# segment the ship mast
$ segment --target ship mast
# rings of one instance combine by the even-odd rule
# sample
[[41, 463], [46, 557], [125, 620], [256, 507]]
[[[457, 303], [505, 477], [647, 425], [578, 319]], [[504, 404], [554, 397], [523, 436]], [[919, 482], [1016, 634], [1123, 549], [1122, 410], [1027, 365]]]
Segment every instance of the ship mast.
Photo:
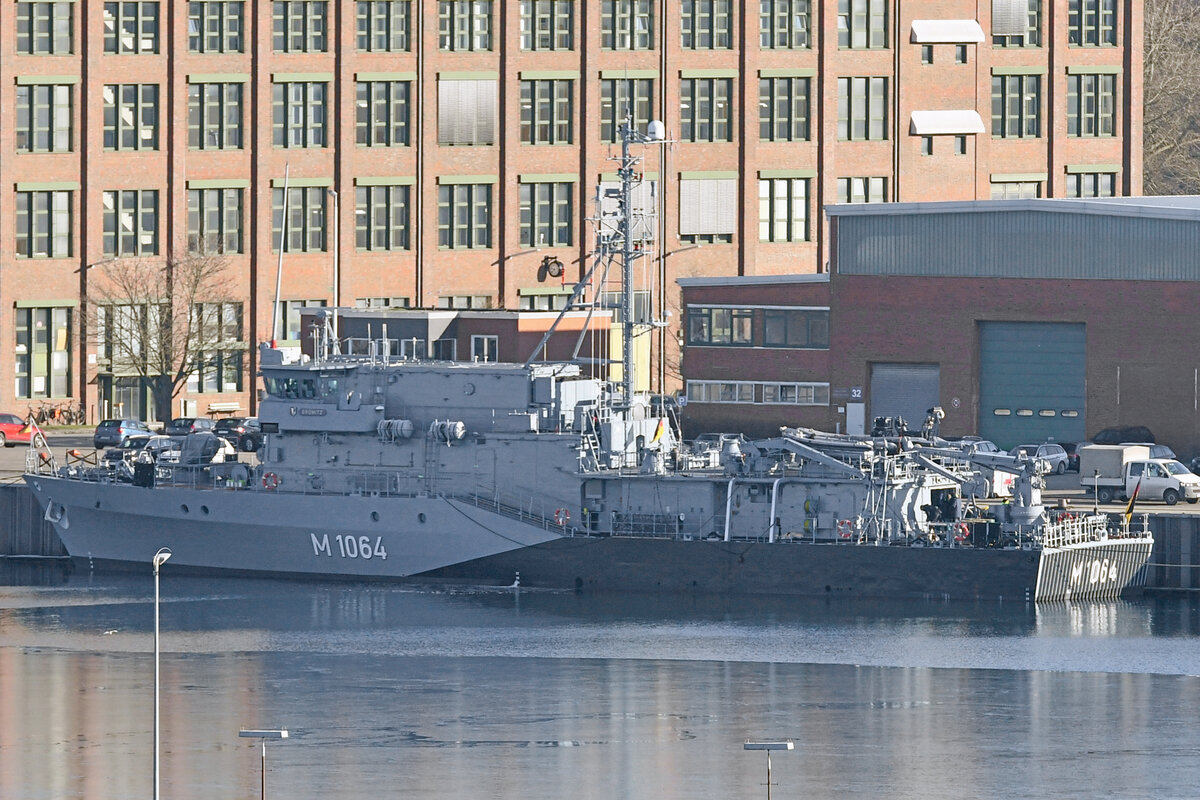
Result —
[[631, 406], [634, 389], [634, 339], [633, 269], [634, 261], [646, 254], [640, 249], [634, 250], [634, 230], [633, 189], [635, 178], [640, 181], [635, 168], [641, 160], [641, 156], [633, 156], [630, 151], [631, 144], [661, 143], [664, 139], [664, 127], [660, 121], [651, 121], [644, 135], [633, 128], [631, 115], [627, 114], [619, 129], [621, 140], [621, 157], [617, 174], [620, 180], [620, 208], [619, 227], [621, 243], [621, 289], [620, 296], [622, 323], [622, 391], [621, 406], [627, 409]]

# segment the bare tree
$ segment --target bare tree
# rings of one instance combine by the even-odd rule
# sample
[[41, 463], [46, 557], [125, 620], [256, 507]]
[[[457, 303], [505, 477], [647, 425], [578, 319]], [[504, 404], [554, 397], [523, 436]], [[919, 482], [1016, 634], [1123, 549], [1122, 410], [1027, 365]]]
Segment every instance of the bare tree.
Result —
[[1144, 190], [1146, 194], [1200, 194], [1200, 110], [1195, 102], [1200, 93], [1200, 4], [1195, 0], [1146, 0], [1144, 8], [1144, 107], [1143, 134]]
[[224, 254], [187, 252], [160, 258], [121, 258], [99, 264], [100, 275], [89, 276], [90, 329], [95, 333], [98, 352], [108, 359], [108, 367], [114, 374], [139, 375], [150, 388], [157, 420], [171, 419], [173, 401], [190, 376], [216, 365], [218, 354], [225, 349], [240, 347], [240, 310], [235, 328], [221, 322], [221, 306], [233, 297], [231, 279]]

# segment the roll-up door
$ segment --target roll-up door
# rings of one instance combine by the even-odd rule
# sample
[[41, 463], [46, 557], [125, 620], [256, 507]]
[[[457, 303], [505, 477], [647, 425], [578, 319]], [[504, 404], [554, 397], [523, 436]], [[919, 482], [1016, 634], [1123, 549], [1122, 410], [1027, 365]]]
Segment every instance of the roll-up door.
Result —
[[980, 328], [980, 435], [1007, 449], [1020, 444], [1048, 441], [1077, 442], [1085, 439], [1086, 361], [1086, 332], [1084, 324], [982, 322]]
[[872, 365], [869, 402], [871, 418], [886, 416], [904, 418], [910, 431], [918, 431], [925, 419], [928, 409], [939, 404], [940, 367], [936, 364], [909, 364], [877, 363]]

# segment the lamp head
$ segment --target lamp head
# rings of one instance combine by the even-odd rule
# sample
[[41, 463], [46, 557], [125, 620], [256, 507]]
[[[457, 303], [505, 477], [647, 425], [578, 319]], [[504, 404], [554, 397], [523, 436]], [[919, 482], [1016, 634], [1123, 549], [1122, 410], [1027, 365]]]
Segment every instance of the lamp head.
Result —
[[161, 547], [155, 554], [153, 560], [153, 564], [156, 570], [171, 557], [172, 551], [166, 547]]

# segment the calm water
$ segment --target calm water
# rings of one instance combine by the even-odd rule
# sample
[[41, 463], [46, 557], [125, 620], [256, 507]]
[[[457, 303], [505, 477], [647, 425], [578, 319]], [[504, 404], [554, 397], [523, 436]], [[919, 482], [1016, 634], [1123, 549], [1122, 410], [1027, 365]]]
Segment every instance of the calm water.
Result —
[[[765, 798], [765, 754], [742, 751], [745, 739], [793, 738], [797, 749], [772, 758], [773, 798], [1193, 798], [1200, 788], [1200, 597], [1154, 598], [1134, 603], [1064, 605], [672, 600], [655, 597], [605, 597], [481, 588], [472, 590], [203, 580], [171, 576], [169, 562], [162, 572], [162, 798], [258, 798], [261, 754], [257, 742], [237, 738], [238, 728], [288, 728], [291, 739], [267, 744], [267, 796], [303, 800], [333, 798]], [[0, 799], [12, 800], [149, 798], [153, 787], [153, 576], [63, 574], [0, 561]]]

